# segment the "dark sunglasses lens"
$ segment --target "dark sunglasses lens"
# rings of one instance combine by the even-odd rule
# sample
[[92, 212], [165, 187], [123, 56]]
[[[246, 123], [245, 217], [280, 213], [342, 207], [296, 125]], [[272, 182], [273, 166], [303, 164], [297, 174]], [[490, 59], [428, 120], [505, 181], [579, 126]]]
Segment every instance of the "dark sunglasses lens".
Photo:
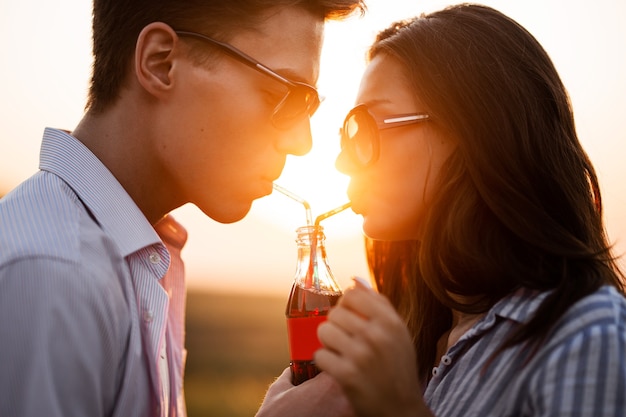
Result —
[[309, 117], [313, 115], [319, 106], [320, 102], [318, 94], [314, 89], [298, 85], [289, 90], [287, 94], [275, 109], [273, 116], [273, 121], [276, 126], [280, 128], [286, 128], [291, 126], [305, 115]]
[[352, 154], [355, 161], [361, 165], [367, 165], [372, 159], [374, 155], [374, 143], [377, 132], [376, 123], [366, 111], [361, 111], [357, 110], [348, 115], [344, 123], [342, 142], [344, 142], [344, 147], [348, 148]]

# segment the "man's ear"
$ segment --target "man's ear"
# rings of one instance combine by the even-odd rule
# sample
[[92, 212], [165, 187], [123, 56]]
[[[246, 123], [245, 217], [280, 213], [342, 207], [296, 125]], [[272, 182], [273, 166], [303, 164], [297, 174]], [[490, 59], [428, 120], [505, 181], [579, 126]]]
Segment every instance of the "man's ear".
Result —
[[177, 43], [178, 38], [175, 32], [171, 27], [164, 23], [158, 22], [153, 22], [143, 28], [138, 38], [135, 50], [135, 74], [140, 85], [148, 92], [157, 97], [169, 90], [172, 85], [171, 73], [174, 62], [174, 49]]

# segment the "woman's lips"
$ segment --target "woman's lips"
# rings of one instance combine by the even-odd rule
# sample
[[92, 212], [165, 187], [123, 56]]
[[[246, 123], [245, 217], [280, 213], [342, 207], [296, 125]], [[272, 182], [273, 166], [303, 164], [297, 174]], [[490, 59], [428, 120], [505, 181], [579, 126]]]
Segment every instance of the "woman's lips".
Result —
[[361, 204], [362, 198], [364, 194], [362, 187], [359, 187], [352, 182], [348, 185], [347, 195], [352, 204], [351, 208], [354, 213], [358, 214], [362, 214], [362, 209]]

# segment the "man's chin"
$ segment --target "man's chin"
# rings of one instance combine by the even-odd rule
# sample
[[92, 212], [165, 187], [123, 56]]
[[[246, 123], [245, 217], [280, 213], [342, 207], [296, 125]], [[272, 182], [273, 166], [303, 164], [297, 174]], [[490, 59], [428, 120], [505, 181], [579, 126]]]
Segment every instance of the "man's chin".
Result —
[[242, 205], [236, 208], [235, 207], [231, 207], [220, 210], [204, 210], [200, 207], [199, 207], [202, 212], [206, 215], [217, 222], [224, 224], [229, 224], [237, 222], [241, 220], [246, 217], [249, 212], [251, 208], [251, 203], [246, 205]]

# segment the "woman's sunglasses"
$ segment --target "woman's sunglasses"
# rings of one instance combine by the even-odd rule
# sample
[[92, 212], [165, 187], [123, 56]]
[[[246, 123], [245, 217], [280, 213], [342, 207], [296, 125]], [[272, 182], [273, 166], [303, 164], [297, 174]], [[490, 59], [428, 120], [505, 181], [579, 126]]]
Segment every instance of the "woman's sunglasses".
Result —
[[416, 113], [389, 115], [379, 118], [372, 115], [366, 105], [360, 104], [352, 109], [345, 118], [343, 126], [340, 130], [341, 144], [342, 151], [347, 152], [356, 166], [360, 168], [364, 168], [371, 165], [377, 161], [379, 155], [380, 141], [380, 130], [394, 128], [429, 120], [429, 115], [424, 113]]

